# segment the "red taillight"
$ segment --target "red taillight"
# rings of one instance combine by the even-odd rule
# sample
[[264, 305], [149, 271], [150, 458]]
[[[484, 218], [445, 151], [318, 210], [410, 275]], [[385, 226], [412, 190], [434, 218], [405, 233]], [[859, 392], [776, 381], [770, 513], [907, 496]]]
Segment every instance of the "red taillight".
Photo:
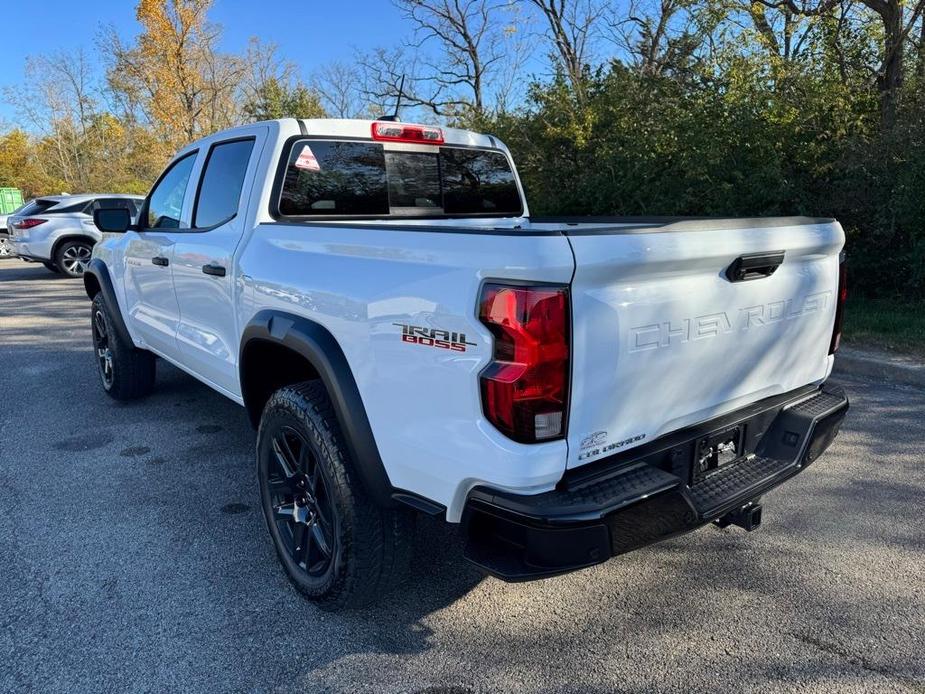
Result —
[[568, 289], [563, 287], [486, 284], [483, 288], [480, 306], [480, 319], [494, 335], [493, 361], [480, 374], [483, 413], [500, 431], [513, 440], [527, 444], [564, 437], [568, 400], [570, 357], [569, 336], [570, 326]]
[[831, 340], [829, 354], [834, 354], [839, 348], [841, 339], [847, 293], [846, 262], [843, 254], [840, 260], [839, 269], [839, 274], [838, 293], [836, 311], [832, 338]]
[[15, 226], [19, 229], [28, 229], [39, 225], [44, 223], [49, 220], [36, 218], [27, 218], [18, 222]]
[[435, 127], [400, 123], [396, 122], [374, 122], [372, 126], [372, 136], [374, 140], [416, 143], [421, 144], [444, 144], [442, 129]]

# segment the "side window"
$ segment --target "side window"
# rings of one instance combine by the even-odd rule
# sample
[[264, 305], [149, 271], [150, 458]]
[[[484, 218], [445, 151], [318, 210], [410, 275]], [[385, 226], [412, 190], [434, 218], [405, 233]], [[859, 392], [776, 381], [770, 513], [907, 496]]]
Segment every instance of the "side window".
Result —
[[68, 205], [61, 205], [53, 207], [43, 213], [47, 215], [58, 214], [66, 214], [79, 213], [83, 211], [87, 204], [86, 202], [79, 203]]
[[194, 163], [196, 159], [196, 152], [191, 152], [173, 163], [152, 191], [148, 200], [145, 228], [158, 229], [178, 229], [181, 225], [181, 216], [185, 195]]
[[127, 209], [133, 216], [137, 211], [131, 199], [125, 198], [100, 198], [93, 201], [92, 205], [86, 210], [88, 214], [92, 214], [97, 209]]
[[215, 144], [210, 150], [203, 172], [195, 205], [193, 227], [200, 229], [213, 227], [228, 221], [237, 214], [240, 199], [248, 164], [254, 145], [254, 139], [247, 139]]

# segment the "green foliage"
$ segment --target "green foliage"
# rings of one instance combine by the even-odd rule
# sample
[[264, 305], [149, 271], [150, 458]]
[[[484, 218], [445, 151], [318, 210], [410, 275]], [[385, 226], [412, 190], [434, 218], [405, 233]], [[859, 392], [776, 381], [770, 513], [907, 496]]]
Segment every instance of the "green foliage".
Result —
[[824, 61], [787, 61], [740, 55], [721, 56], [718, 64], [683, 79], [669, 75], [650, 76], [616, 61], [588, 83], [585, 106], [577, 106], [564, 80], [532, 85], [529, 106], [515, 114], [500, 115], [489, 127], [512, 148], [534, 214], [750, 216], [802, 214], [837, 218], [846, 229], [853, 291], [869, 294], [925, 297], [925, 108], [907, 99], [896, 128], [881, 134], [877, 93], [872, 88], [846, 85], [833, 64]]
[[243, 107], [243, 114], [245, 118], [254, 121], [267, 120], [291, 117], [302, 118], [320, 118], [325, 116], [324, 110], [316, 93], [301, 84], [290, 87], [275, 78], [269, 78], [258, 87], [254, 95]]

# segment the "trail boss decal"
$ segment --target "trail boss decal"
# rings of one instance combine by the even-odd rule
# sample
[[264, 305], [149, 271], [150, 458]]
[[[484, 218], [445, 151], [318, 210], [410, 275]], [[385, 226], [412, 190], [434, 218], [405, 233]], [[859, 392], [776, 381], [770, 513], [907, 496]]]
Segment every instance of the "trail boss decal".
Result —
[[402, 342], [458, 352], [466, 352], [468, 346], [477, 346], [477, 343], [468, 342], [464, 333], [451, 332], [446, 330], [398, 323], [392, 323], [402, 329], [401, 338]]

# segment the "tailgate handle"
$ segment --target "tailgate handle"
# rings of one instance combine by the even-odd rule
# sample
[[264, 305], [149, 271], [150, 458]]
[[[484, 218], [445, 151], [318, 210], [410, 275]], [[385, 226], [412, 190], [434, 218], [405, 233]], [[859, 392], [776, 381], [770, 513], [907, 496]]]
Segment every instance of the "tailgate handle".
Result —
[[725, 270], [725, 275], [730, 282], [737, 282], [753, 280], [771, 276], [783, 262], [785, 251], [775, 251], [775, 252], [741, 255]]

